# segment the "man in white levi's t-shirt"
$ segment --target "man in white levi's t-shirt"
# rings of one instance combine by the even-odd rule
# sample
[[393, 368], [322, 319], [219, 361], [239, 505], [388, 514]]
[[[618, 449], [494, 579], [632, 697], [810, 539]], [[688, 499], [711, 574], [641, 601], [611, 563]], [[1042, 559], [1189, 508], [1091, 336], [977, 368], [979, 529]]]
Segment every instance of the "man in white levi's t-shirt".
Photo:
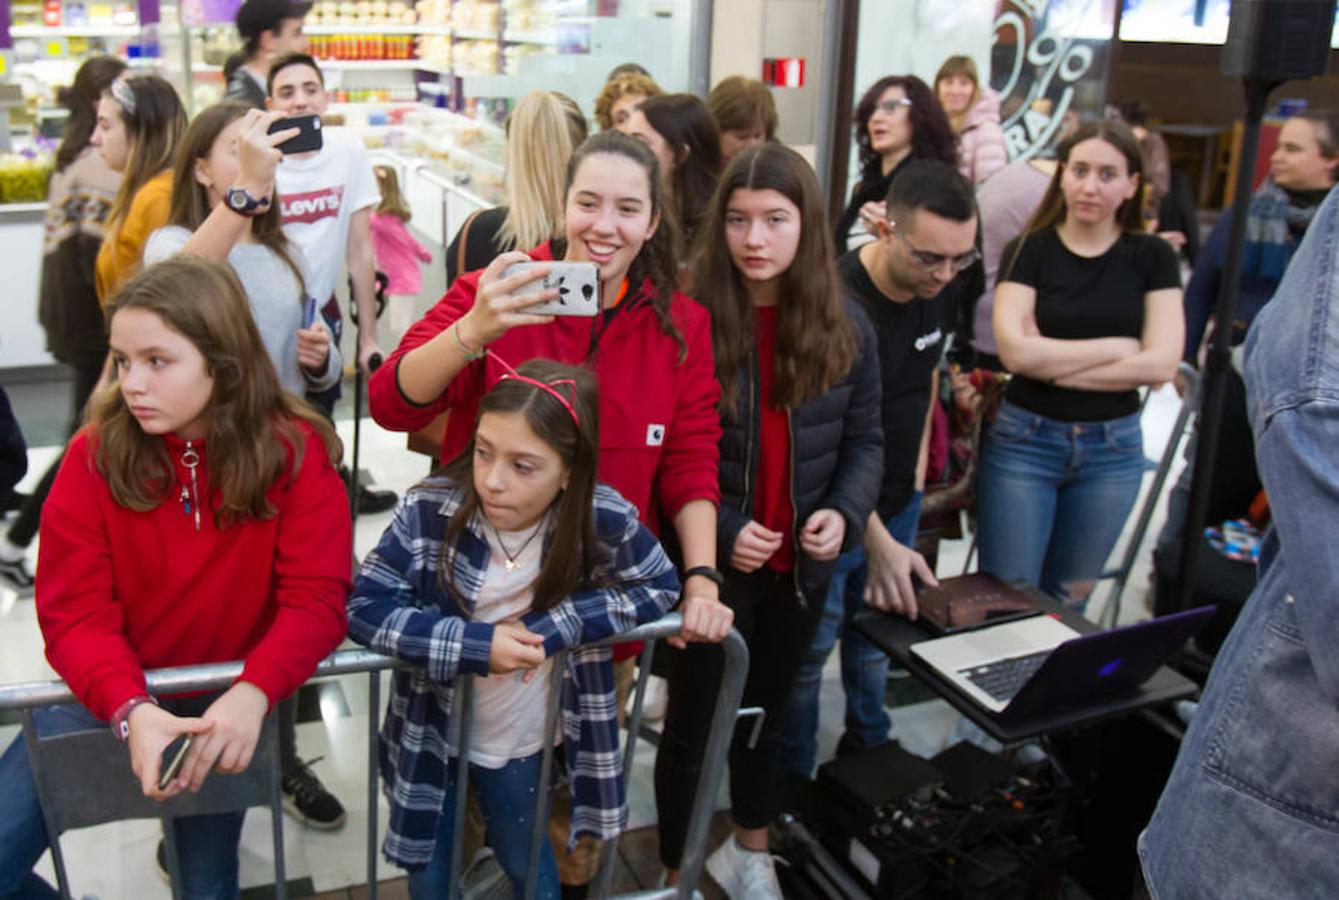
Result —
[[[381, 199], [369, 157], [358, 138], [343, 129], [322, 129], [323, 143], [321, 150], [285, 156], [277, 171], [276, 179], [285, 233], [301, 247], [310, 264], [313, 277], [308, 290], [320, 305], [334, 299], [337, 282], [346, 262], [352, 282], [354, 303], [360, 323], [357, 362], [366, 374], [371, 355], [382, 352], [377, 344], [375, 322], [375, 267], [370, 230], [371, 213]], [[293, 53], [276, 60], [268, 74], [269, 108], [291, 116], [324, 114], [328, 100], [321, 71], [310, 55]]]

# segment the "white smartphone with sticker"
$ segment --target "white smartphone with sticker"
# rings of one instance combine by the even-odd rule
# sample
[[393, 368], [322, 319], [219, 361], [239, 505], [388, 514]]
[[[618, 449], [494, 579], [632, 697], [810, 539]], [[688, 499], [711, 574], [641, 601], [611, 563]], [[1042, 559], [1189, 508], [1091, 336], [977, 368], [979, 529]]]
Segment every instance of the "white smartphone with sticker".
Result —
[[559, 292], [558, 297], [526, 307], [521, 311], [529, 314], [562, 316], [595, 317], [600, 309], [598, 266], [592, 262], [542, 261], [512, 263], [504, 272], [504, 278], [543, 267], [550, 269], [546, 276], [523, 285], [516, 293], [523, 295], [533, 293], [537, 294], [546, 289], [555, 289]]

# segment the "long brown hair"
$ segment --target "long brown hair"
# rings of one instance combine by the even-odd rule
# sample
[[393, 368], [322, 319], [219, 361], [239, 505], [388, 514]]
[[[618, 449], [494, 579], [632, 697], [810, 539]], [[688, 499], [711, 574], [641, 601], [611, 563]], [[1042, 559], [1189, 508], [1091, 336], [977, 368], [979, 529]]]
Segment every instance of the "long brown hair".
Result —
[[[108, 218], [107, 228], [109, 235], [117, 230], [129, 210], [134, 197], [147, 182], [172, 166], [175, 149], [187, 126], [187, 117], [174, 87], [158, 75], [147, 74], [116, 78], [104, 95], [114, 100], [126, 129], [128, 156], [127, 166]], [[127, 90], [132, 103], [117, 95]]]
[[125, 71], [127, 64], [119, 58], [104, 55], [91, 57], [82, 63], [76, 73], [72, 84], [59, 90], [57, 96], [59, 104], [69, 111], [55, 159], [55, 169], [60, 172], [76, 160], [88, 145], [96, 124], [96, 106], [101, 96], [111, 83]]
[[[596, 535], [592, 508], [596, 479], [599, 433], [596, 375], [587, 369], [564, 365], [547, 359], [531, 359], [517, 368], [517, 374], [552, 385], [570, 379], [575, 386], [559, 385], [553, 389], [569, 398], [577, 418], [546, 389], [517, 379], [501, 379], [480, 401], [479, 418], [489, 413], [519, 413], [535, 434], [555, 451], [568, 471], [568, 484], [551, 505], [555, 520], [549, 525], [551, 538], [533, 587], [532, 609], [541, 611], [549, 609], [591, 581], [606, 559]], [[445, 531], [439, 574], [443, 586], [458, 597], [463, 596], [452, 575], [459, 536], [476, 515], [483, 517], [474, 480], [475, 439], [442, 470], [464, 494], [462, 502]]]
[[674, 155], [675, 165], [670, 178], [672, 189], [671, 202], [685, 246], [690, 245], [707, 212], [707, 206], [721, 174], [722, 162], [719, 131], [705, 103], [694, 94], [676, 93], [649, 98], [638, 106], [649, 124], [664, 140]]
[[1057, 152], [1058, 165], [1040, 204], [1017, 241], [1007, 266], [1002, 267], [1001, 282], [1007, 279], [1027, 239], [1033, 235], [1061, 223], [1067, 215], [1067, 206], [1062, 186], [1062, 180], [1071, 153], [1078, 144], [1091, 139], [1102, 140], [1116, 149], [1126, 160], [1127, 174], [1140, 176], [1141, 189], [1116, 209], [1115, 220], [1122, 231], [1130, 233], [1143, 233], [1145, 229], [1142, 212], [1142, 152], [1132, 130], [1127, 125], [1114, 120], [1104, 119], [1085, 123], [1079, 127], [1059, 145]]
[[[567, 167], [564, 196], [570, 194], [577, 170], [588, 157], [604, 154], [623, 157], [641, 166], [647, 176], [652, 218], [659, 214], [660, 222], [651, 237], [646, 240], [630, 266], [627, 277], [631, 292], [639, 291], [645, 282], [650, 281], [652, 295], [651, 300], [663, 333], [675, 341], [680, 351], [680, 363], [686, 358], [688, 350], [686, 342], [670, 317], [670, 309], [678, 278], [678, 260], [673, 216], [668, 214], [658, 162], [652, 151], [639, 141], [617, 131], [604, 131], [587, 138], [573, 153]], [[566, 236], [552, 244], [554, 259], [561, 259], [566, 251]]]
[[[332, 426], [298, 398], [283, 391], [259, 334], [242, 286], [228, 264], [182, 254], [149, 267], [125, 284], [107, 307], [108, 326], [121, 310], [136, 309], [155, 314], [164, 325], [189, 340], [203, 356], [214, 385], [206, 414], [207, 476], [216, 526], [221, 528], [240, 521], [270, 519], [277, 513], [266, 494], [287, 470], [293, 479], [302, 464], [306, 442], [296, 420], [306, 420], [320, 435], [331, 463], [337, 463], [343, 450]], [[94, 398], [90, 425], [97, 437], [96, 463], [118, 505], [136, 511], [150, 511], [168, 498], [175, 479], [173, 464], [162, 438], [145, 433], [131, 414], [115, 382]]]
[[[203, 109], [189, 125], [177, 151], [168, 224], [182, 227], [194, 233], [215, 209], [209, 198], [209, 191], [196, 177], [196, 163], [209, 157], [218, 138], [226, 128], [246, 115], [250, 107], [232, 101], [225, 101]], [[277, 191], [268, 208], [262, 213], [252, 218], [251, 234], [255, 241], [275, 253], [293, 272], [299, 286], [298, 303], [304, 302], [306, 294], [306, 284], [301, 268], [293, 253], [293, 246], [283, 231]]]
[[725, 220], [731, 198], [736, 190], [775, 190], [792, 202], [800, 212], [801, 234], [794, 261], [781, 276], [772, 398], [775, 407], [790, 409], [826, 391], [848, 374], [857, 352], [855, 335], [843, 306], [832, 238], [824, 224], [824, 201], [813, 170], [799, 154], [779, 143], [756, 146], [737, 156], [728, 167], [708, 207], [694, 277], [700, 299], [711, 312], [716, 371], [722, 390], [721, 409], [731, 417], [739, 416], [738, 373], [755, 352], [755, 313], [742, 276], [733, 263], [726, 239]]

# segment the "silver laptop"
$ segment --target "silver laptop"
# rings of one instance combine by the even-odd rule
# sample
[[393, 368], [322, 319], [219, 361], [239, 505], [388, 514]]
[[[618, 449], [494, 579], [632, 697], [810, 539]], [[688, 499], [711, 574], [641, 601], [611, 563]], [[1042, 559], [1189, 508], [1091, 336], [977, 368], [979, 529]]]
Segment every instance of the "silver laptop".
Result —
[[1135, 691], [1215, 614], [1215, 606], [1205, 606], [1102, 631], [1081, 634], [1048, 614], [912, 644], [909, 650], [983, 708], [1003, 716], [1024, 717], [1075, 704], [1092, 704]]
[[[1010, 698], [999, 699], [1000, 690], [993, 687], [988, 679], [1000, 677], [1027, 680], [1049, 653], [1065, 641], [1078, 637], [1079, 632], [1050, 615], [1038, 615], [1023, 619], [911, 644], [910, 650], [946, 680], [986, 708], [997, 713], [1005, 709]], [[1012, 674], [992, 676], [993, 672], [1001, 672], [1007, 667]], [[1014, 664], [1013, 660], [1029, 660], [1022, 664]], [[1015, 674], [1019, 668], [1026, 670], [1031, 670]]]

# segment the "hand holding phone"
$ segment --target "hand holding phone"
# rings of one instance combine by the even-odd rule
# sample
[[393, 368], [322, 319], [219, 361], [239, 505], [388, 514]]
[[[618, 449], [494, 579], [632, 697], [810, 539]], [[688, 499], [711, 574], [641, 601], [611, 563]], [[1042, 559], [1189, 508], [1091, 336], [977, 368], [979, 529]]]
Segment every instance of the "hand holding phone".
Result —
[[242, 129], [237, 144], [237, 175], [231, 186], [239, 186], [255, 197], [272, 197], [276, 171], [283, 157], [277, 146], [297, 134], [296, 130], [275, 129], [274, 125], [282, 120], [279, 113], [248, 110], [242, 120]]
[[165, 748], [160, 767], [160, 773], [157, 786], [159, 791], [166, 791], [180, 771], [187, 754], [193, 742], [193, 736], [187, 733], [180, 735]]
[[557, 290], [557, 296], [550, 300], [541, 300], [523, 309], [527, 314], [561, 316], [594, 317], [600, 311], [599, 270], [595, 263], [587, 262], [549, 261], [516, 262], [505, 269], [504, 279], [543, 267], [548, 270], [544, 278], [531, 281], [513, 291], [516, 295], [537, 294], [546, 290]]
[[[180, 791], [173, 782], [189, 754], [189, 748], [180, 750], [178, 744], [188, 736], [200, 736], [214, 729], [214, 724], [199, 718], [180, 717], [154, 704], [145, 704], [136, 707], [130, 714], [127, 741], [132, 769], [146, 797], [164, 800]], [[162, 777], [180, 755], [181, 761], [174, 776]]]
[[284, 155], [317, 151], [323, 148], [323, 142], [321, 118], [318, 113], [278, 119], [269, 126], [268, 133], [273, 134], [295, 128], [300, 131], [297, 135], [278, 144], [277, 149]]

